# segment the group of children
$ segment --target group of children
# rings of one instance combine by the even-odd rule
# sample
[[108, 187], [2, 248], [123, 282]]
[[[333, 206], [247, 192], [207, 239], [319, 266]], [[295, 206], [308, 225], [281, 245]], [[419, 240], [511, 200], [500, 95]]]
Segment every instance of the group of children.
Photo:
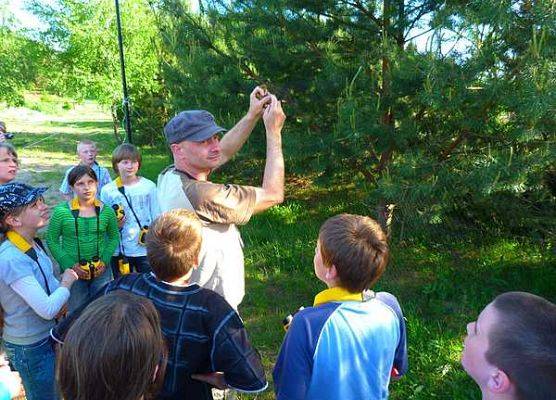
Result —
[[[28, 399], [132, 399], [213, 399], [212, 387], [256, 394], [268, 386], [260, 356], [250, 342], [241, 318], [223, 297], [190, 281], [192, 272], [198, 265], [202, 240], [200, 219], [192, 212], [181, 208], [160, 214], [154, 183], [136, 175], [142, 161], [136, 148], [126, 143], [113, 152], [112, 164], [119, 177], [113, 182], [100, 182], [107, 172], [95, 162], [96, 148], [92, 142], [81, 142], [78, 148], [81, 164], [67, 172], [65, 179], [74, 196], [54, 209], [46, 236], [50, 252], [61, 268], [61, 277], [55, 277], [53, 265], [35, 233], [49, 222], [49, 213], [42, 197], [45, 189], [12, 182], [0, 185], [0, 229], [6, 238], [0, 246], [0, 302], [4, 311], [4, 345], [11, 364], [21, 375]], [[317, 239], [313, 263], [316, 277], [328, 287], [316, 296], [313, 305], [297, 312], [288, 328], [272, 375], [277, 399], [387, 399], [389, 382], [407, 373], [408, 363], [405, 320], [395, 295], [371, 290], [386, 268], [390, 253], [386, 237], [378, 223], [369, 217], [341, 214], [328, 219], [322, 226]], [[462, 360], [463, 367], [481, 388], [483, 399], [553, 399], [556, 388], [556, 305], [529, 293], [513, 292], [500, 295], [482, 311], [476, 322], [468, 324]], [[63, 344], [56, 357], [53, 341]], [[3, 159], [0, 144], [0, 180]], [[68, 302], [70, 313], [65, 316], [64, 305]]]

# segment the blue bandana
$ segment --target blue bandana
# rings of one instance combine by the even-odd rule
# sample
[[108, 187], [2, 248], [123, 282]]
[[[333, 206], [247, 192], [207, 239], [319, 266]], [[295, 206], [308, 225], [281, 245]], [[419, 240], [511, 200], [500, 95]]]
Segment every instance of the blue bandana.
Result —
[[43, 187], [35, 188], [23, 183], [15, 182], [11, 182], [0, 186], [0, 218], [3, 218], [7, 212], [16, 208], [31, 204], [37, 200], [49, 188]]

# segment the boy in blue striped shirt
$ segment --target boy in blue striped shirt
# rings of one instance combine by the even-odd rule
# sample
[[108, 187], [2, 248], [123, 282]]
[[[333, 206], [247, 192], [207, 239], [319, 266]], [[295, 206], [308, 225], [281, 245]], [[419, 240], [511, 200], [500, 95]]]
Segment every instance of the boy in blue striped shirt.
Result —
[[388, 388], [391, 377], [399, 377], [407, 371], [407, 352], [405, 324], [401, 309], [396, 298], [387, 292], [374, 292], [370, 290], [383, 273], [388, 262], [389, 250], [386, 236], [376, 221], [364, 216], [341, 214], [327, 220], [321, 228], [315, 251], [314, 261], [315, 275], [329, 287], [315, 296], [314, 306], [301, 310], [295, 315], [282, 345], [273, 374], [277, 399], [307, 399], [331, 400], [388, 399]]

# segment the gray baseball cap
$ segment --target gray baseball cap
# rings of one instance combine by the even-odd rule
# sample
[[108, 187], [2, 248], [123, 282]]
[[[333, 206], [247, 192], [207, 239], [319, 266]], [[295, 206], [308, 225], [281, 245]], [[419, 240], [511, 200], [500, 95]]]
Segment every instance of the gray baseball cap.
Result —
[[203, 110], [188, 110], [181, 112], [171, 119], [164, 127], [164, 135], [168, 144], [179, 143], [186, 140], [196, 142], [201, 142], [208, 139], [217, 133], [227, 130], [217, 125], [213, 115], [207, 111]]

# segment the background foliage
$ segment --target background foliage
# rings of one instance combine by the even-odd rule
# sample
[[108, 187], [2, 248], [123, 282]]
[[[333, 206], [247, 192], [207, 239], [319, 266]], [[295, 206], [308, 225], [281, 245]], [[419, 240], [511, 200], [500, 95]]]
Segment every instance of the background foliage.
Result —
[[[441, 226], [458, 233], [461, 229], [525, 235], [532, 233], [545, 241], [554, 231], [554, 154], [556, 87], [556, 4], [551, 1], [467, 1], [399, 0], [373, 1], [211, 0], [194, 2], [181, 0], [126, 0], [121, 2], [124, 42], [135, 138], [138, 143], [162, 144], [161, 129], [172, 114], [186, 108], [209, 108], [225, 126], [231, 126], [245, 111], [248, 93], [255, 84], [264, 84], [286, 102], [289, 119], [284, 143], [290, 177], [317, 185], [351, 186], [354, 200], [367, 206], [370, 212], [386, 218], [388, 204], [394, 204], [397, 236]], [[4, 22], [2, 46], [13, 58], [0, 61], [3, 89], [0, 95], [10, 103], [22, 102], [21, 89], [36, 88], [79, 99], [89, 98], [111, 107], [116, 124], [122, 116], [120, 74], [113, 2], [109, 0], [61, 0], [45, 2], [34, 0], [28, 6], [49, 28], [40, 32], [16, 31]], [[243, 179], [257, 181], [264, 152], [264, 135], [254, 135], [236, 165]]]
[[[287, 201], [252, 220], [242, 231], [246, 244], [248, 295], [240, 310], [268, 369], [272, 367], [283, 335], [279, 323], [283, 316], [310, 300], [320, 286], [311, 272], [315, 238], [322, 220], [341, 211], [387, 217], [389, 204], [395, 204], [392, 240], [393, 260], [377, 288], [397, 294], [408, 319], [411, 373], [392, 387], [392, 399], [477, 398], [478, 391], [458, 365], [463, 328], [495, 294], [509, 290], [527, 290], [554, 300], [556, 196], [556, 2], [548, 0], [482, 1], [388, 0], [120, 0], [135, 141], [145, 145], [143, 173], [152, 180], [168, 161], [161, 128], [176, 111], [203, 107], [214, 113], [221, 124], [230, 128], [247, 109], [248, 94], [256, 84], [264, 84], [284, 101], [288, 118], [283, 140], [287, 169]], [[122, 117], [120, 75], [113, 0], [33, 0], [28, 7], [49, 26], [43, 30], [19, 28], [8, 14], [5, 0], [0, 0], [1, 25], [0, 60], [0, 101], [21, 105], [25, 90], [42, 91], [34, 108], [52, 107], [53, 93], [64, 96], [64, 109], [85, 98], [111, 108], [117, 124]], [[54, 149], [70, 152], [80, 134], [96, 135], [106, 156], [117, 141], [111, 137], [111, 123], [75, 120], [76, 108], [71, 121], [49, 123], [42, 135], [35, 126], [28, 135], [15, 136], [19, 148], [38, 142], [37, 161]], [[264, 133], [259, 126], [234, 161], [213, 176], [215, 180], [259, 185], [265, 154]], [[54, 138], [47, 136], [53, 129], [64, 133], [67, 125], [73, 129]]]

